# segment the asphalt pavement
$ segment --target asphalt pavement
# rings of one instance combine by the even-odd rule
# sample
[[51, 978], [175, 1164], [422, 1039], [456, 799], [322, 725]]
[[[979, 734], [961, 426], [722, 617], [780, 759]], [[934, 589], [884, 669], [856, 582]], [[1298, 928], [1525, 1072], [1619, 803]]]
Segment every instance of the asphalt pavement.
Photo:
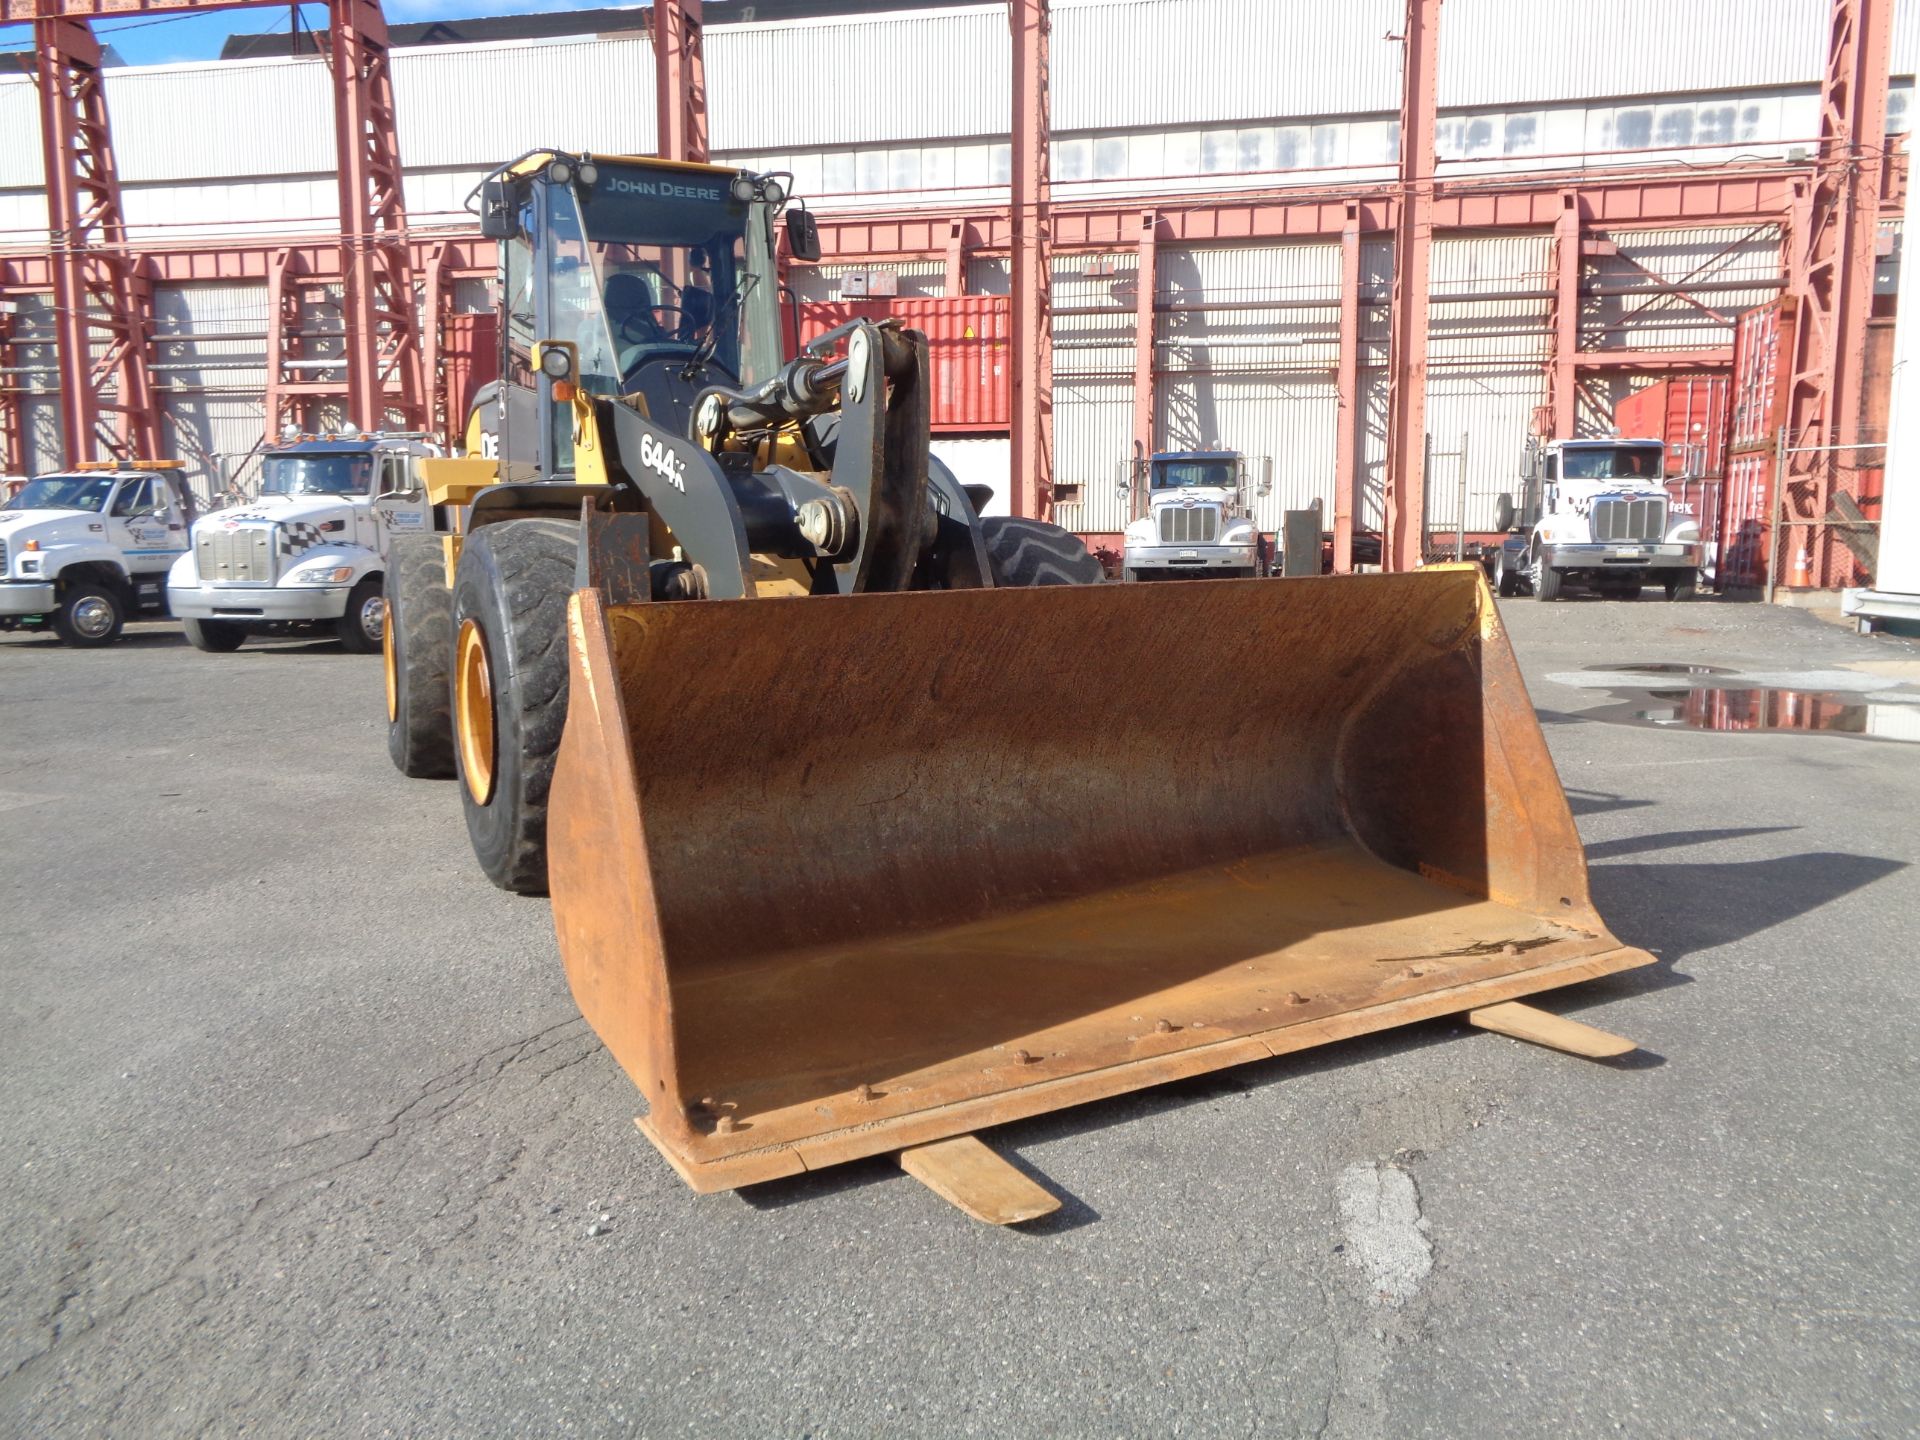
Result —
[[298, 641], [205, 656], [158, 623], [99, 653], [0, 635], [0, 1433], [16, 1435], [1379, 1436], [1908, 1436], [1920, 1432], [1920, 1083], [1915, 1057], [1920, 745], [1834, 733], [1711, 733], [1651, 722], [1676, 708], [1618, 693], [1640, 664], [1697, 664], [1875, 701], [1878, 716], [1920, 719], [1920, 647], [1753, 605], [1661, 603], [1504, 603], [1515, 645], [1586, 842], [1599, 912], [1660, 964], [1545, 996], [1543, 1006], [1637, 1039], [1639, 1054], [1595, 1064], [1439, 1020], [1005, 1127], [993, 1143], [1065, 1198], [1057, 1216], [1015, 1232], [976, 1225], [882, 1159], [715, 1197], [692, 1195], [632, 1126], [637, 1092], [572, 1007], [544, 903], [498, 893], [474, 869], [453, 787], [401, 779], [386, 761], [378, 660]]

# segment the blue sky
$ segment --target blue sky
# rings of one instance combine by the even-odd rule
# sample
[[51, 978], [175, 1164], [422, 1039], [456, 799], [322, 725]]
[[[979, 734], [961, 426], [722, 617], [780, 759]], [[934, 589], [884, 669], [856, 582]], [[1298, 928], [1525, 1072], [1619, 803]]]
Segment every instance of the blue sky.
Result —
[[[228, 34], [286, 31], [290, 23], [289, 6], [282, 4], [171, 17], [157, 16], [96, 21], [95, 31], [128, 65], [156, 64], [217, 58]], [[441, 19], [615, 7], [635, 0], [387, 0], [385, 7], [390, 25], [411, 24]], [[0, 26], [0, 51], [22, 52], [31, 48], [31, 32], [24, 26]], [[301, 24], [309, 28], [324, 28], [326, 13], [325, 5], [304, 5]]]

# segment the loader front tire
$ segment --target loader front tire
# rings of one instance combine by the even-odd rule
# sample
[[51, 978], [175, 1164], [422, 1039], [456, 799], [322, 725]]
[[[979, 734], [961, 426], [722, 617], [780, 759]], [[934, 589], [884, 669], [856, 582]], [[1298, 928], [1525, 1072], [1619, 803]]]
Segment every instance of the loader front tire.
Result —
[[451, 593], [446, 584], [442, 546], [437, 536], [406, 536], [393, 540], [385, 579], [387, 614], [383, 643], [390, 757], [402, 774], [412, 778], [446, 778], [455, 775], [450, 693], [452, 648]]
[[1101, 582], [1105, 575], [1100, 563], [1074, 533], [1044, 521], [995, 515], [981, 520], [983, 538], [995, 586], [1015, 587], [1088, 584]]
[[566, 712], [568, 681], [566, 609], [574, 578], [578, 526], [573, 522], [549, 520], [500, 521], [474, 532], [464, 543], [452, 597], [452, 700], [455, 754], [470, 839], [482, 869], [497, 886], [522, 895], [547, 892], [547, 802]]

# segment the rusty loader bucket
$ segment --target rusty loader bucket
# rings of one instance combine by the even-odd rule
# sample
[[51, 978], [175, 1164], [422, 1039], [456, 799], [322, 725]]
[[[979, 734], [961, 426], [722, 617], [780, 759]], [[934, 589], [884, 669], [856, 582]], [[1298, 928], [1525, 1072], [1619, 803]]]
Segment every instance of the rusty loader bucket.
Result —
[[1576, 829], [1483, 578], [1464, 567], [1385, 576], [966, 591], [612, 606], [587, 589], [570, 604], [571, 702], [550, 808], [551, 884], [560, 948], [578, 1005], [647, 1098], [641, 1128], [696, 1190], [724, 1189], [975, 1131], [986, 1126], [1424, 1018], [1468, 1011], [1651, 961], [1613, 938], [1592, 907]]

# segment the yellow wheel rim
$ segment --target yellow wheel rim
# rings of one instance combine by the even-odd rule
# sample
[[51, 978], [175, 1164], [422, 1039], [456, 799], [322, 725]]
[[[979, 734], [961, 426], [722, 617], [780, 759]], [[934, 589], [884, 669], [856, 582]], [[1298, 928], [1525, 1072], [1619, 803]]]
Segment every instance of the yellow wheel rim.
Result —
[[475, 619], [463, 620], [457, 638], [454, 708], [457, 740], [465, 783], [475, 803], [484, 806], [490, 803], [494, 782], [495, 739], [491, 681], [485, 639]]
[[390, 724], [398, 720], [398, 679], [393, 628], [393, 609], [390, 601], [382, 601], [385, 608], [382, 639], [383, 664], [387, 714]]

